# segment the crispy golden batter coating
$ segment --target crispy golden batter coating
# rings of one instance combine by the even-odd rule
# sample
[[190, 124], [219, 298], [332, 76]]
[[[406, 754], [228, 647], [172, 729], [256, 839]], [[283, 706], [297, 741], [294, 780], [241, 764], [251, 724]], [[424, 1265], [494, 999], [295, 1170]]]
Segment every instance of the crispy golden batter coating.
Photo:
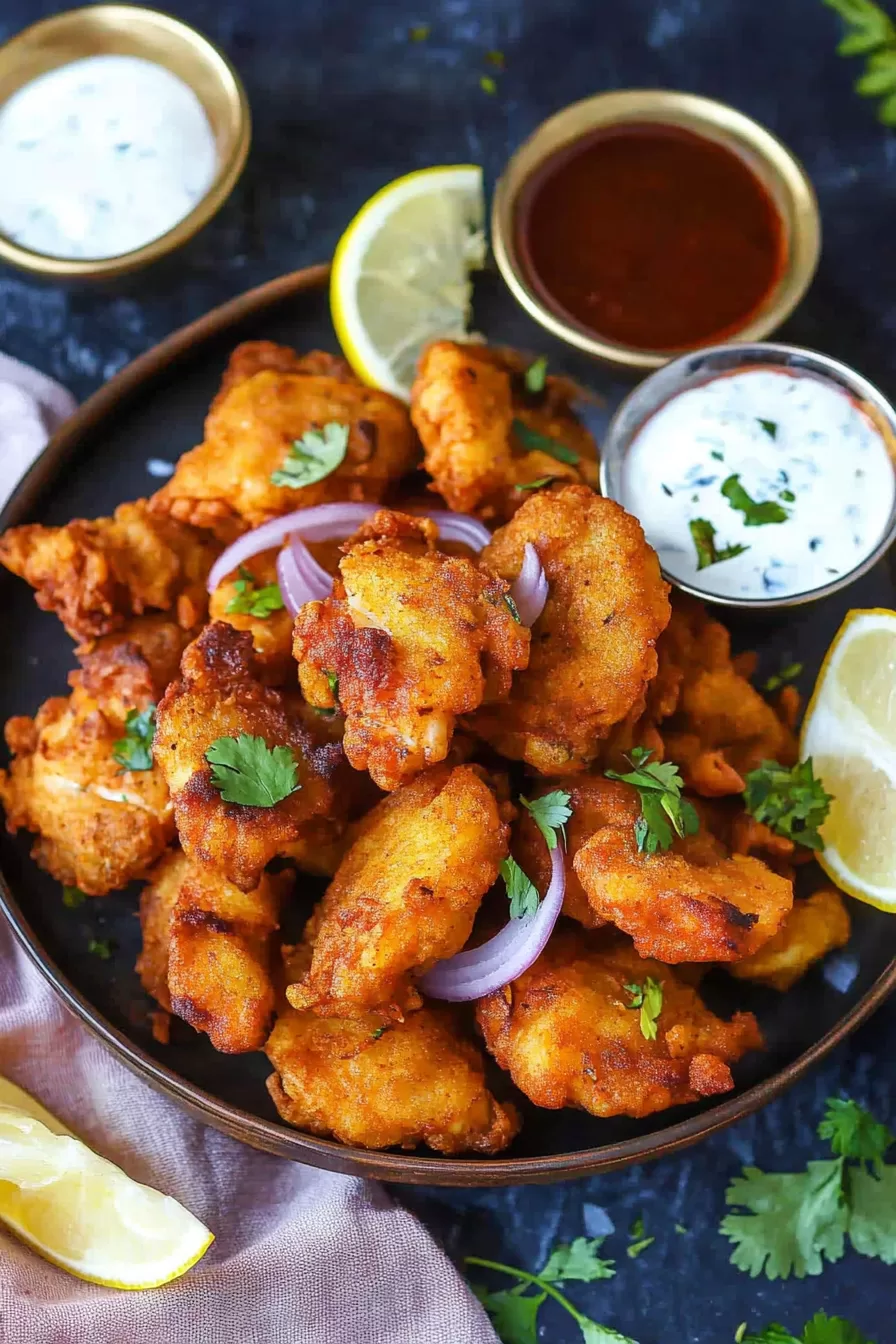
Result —
[[531, 496], [482, 553], [483, 564], [509, 582], [519, 576], [526, 542], [535, 544], [550, 588], [543, 612], [533, 626], [529, 667], [514, 678], [507, 704], [484, 707], [466, 722], [503, 755], [524, 761], [546, 775], [558, 775], [584, 769], [597, 755], [601, 740], [638, 705], [657, 669], [655, 642], [669, 619], [668, 586], [661, 580], [658, 562], [637, 521], [614, 502], [598, 496], [585, 486], [568, 486], [554, 493]]
[[300, 984], [290, 985], [286, 993], [294, 1008], [310, 1008], [321, 1014], [355, 1018], [372, 1010], [380, 1021], [399, 1020], [422, 1002], [412, 977], [460, 950], [468, 940], [481, 899], [496, 879], [501, 861], [506, 857], [508, 827], [502, 822], [494, 794], [475, 766], [435, 766], [379, 803], [353, 830], [351, 845], [323, 899], [310, 934], [315, 946], [310, 971]]
[[70, 674], [71, 696], [48, 699], [33, 719], [23, 716], [8, 720], [5, 737], [14, 757], [8, 772], [0, 772], [0, 794], [10, 832], [23, 828], [39, 834], [32, 853], [36, 861], [61, 883], [78, 887], [88, 895], [104, 895], [142, 876], [174, 837], [174, 818], [165, 778], [157, 766], [149, 770], [123, 770], [112, 756], [115, 743], [124, 737], [127, 711], [143, 711], [158, 699], [182, 646], [184, 634], [175, 623], [153, 616], [136, 619], [122, 634], [107, 636], [81, 655], [82, 670]]
[[343, 359], [328, 352], [314, 350], [302, 355], [290, 347], [267, 341], [241, 342], [231, 353], [211, 409], [217, 408], [234, 387], [263, 371], [331, 377], [341, 381], [358, 382], [349, 366]]
[[[478, 1003], [476, 1016], [491, 1054], [535, 1104], [551, 1109], [573, 1105], [601, 1117], [625, 1115], [637, 1118], [733, 1088], [729, 1064], [763, 1043], [753, 1014], [737, 1013], [729, 1023], [714, 1016], [691, 987], [680, 982], [666, 965], [639, 958], [629, 943], [618, 940], [590, 944], [581, 935], [564, 930], [557, 932], [538, 961], [515, 982]], [[647, 1040], [640, 1030], [640, 1012], [631, 1008], [632, 996], [624, 986], [644, 982], [648, 975], [662, 984], [663, 1000], [655, 1040]]]
[[111, 519], [75, 520], [60, 528], [33, 524], [11, 529], [0, 537], [0, 563], [34, 587], [38, 606], [56, 613], [73, 639], [88, 640], [123, 628], [134, 616], [153, 610], [175, 610], [179, 623], [187, 629], [200, 623], [207, 608], [206, 577], [220, 547], [196, 530], [150, 512], [146, 500], [119, 505]]
[[457, 715], [474, 709], [485, 700], [506, 697], [513, 671], [527, 666], [530, 634], [514, 617], [505, 599], [510, 586], [464, 558], [445, 555], [435, 548], [436, 528], [431, 521], [381, 509], [346, 545], [331, 598], [304, 606], [296, 619], [294, 648], [303, 694], [312, 705], [325, 708], [336, 704], [330, 679], [337, 678], [339, 704], [345, 716], [344, 750], [355, 769], [367, 770], [380, 788], [392, 790], [427, 766], [446, 759]]
[[[407, 409], [401, 402], [346, 375], [340, 361], [328, 365], [329, 357], [317, 353], [297, 360], [294, 370], [282, 370], [286, 356], [268, 359], [243, 358], [228, 372], [206, 420], [203, 443], [181, 456], [174, 474], [153, 498], [153, 508], [183, 521], [212, 530], [225, 541], [239, 532], [290, 511], [330, 501], [379, 501], [389, 487], [414, 465], [417, 448]], [[349, 426], [350, 434], [344, 462], [320, 481], [296, 489], [271, 483], [271, 475], [283, 466], [293, 442], [331, 422]], [[259, 370], [244, 376], [256, 364]]]
[[248, 581], [256, 591], [277, 583], [276, 562], [278, 551], [272, 550], [253, 557], [223, 579], [211, 596], [209, 606], [209, 620], [227, 622], [238, 630], [251, 633], [258, 668], [262, 680], [271, 685], [283, 685], [296, 674], [292, 652], [292, 618], [285, 606], [264, 616], [238, 611], [227, 611], [232, 602], [238, 602], [241, 595], [236, 584]]
[[750, 957], [729, 967], [729, 972], [737, 978], [761, 982], [783, 992], [791, 988], [811, 966], [832, 950], [843, 946], [849, 941], [851, 930], [850, 918], [841, 894], [834, 887], [824, 886], [807, 898], [796, 901], [777, 934], [757, 952]]
[[160, 860], [141, 896], [140, 911], [143, 945], [136, 967], [145, 989], [165, 1008], [208, 1036], [216, 1049], [225, 1053], [239, 1053], [262, 1048], [274, 1010], [275, 993], [271, 975], [271, 939], [278, 926], [280, 901], [291, 881], [288, 875], [263, 876], [258, 888], [247, 894], [173, 850]]
[[[260, 682], [250, 634], [216, 621], [184, 652], [180, 676], [170, 684], [159, 706], [154, 752], [171, 791], [180, 843], [190, 859], [207, 866], [246, 892], [256, 888], [265, 865], [288, 845], [302, 837], [307, 823], [328, 813], [333, 801], [332, 781], [343, 757], [339, 743], [316, 745], [304, 725], [299, 707], [279, 692]], [[220, 737], [237, 737], [240, 733], [263, 737], [268, 747], [289, 746], [297, 762], [299, 789], [270, 808], [223, 802], [204, 753]]]
[[[460, 1032], [454, 1012], [430, 1004], [384, 1030], [376, 1013], [367, 1013], [351, 1021], [288, 1008], [280, 1014], [264, 1050], [275, 1070], [266, 1084], [283, 1120], [318, 1135], [367, 1148], [398, 1146], [409, 1149], [421, 1143], [447, 1155], [465, 1152], [496, 1153], [506, 1147], [520, 1128], [515, 1107], [499, 1103], [487, 1089], [481, 1052]], [[306, 968], [305, 949], [284, 949], [288, 976], [295, 979]]]
[[[516, 486], [546, 478], [597, 485], [597, 449], [591, 436], [573, 413], [570, 403], [574, 390], [568, 380], [549, 377], [542, 393], [527, 393], [524, 376], [527, 360], [516, 352], [439, 340], [423, 351], [411, 398], [411, 417], [423, 443], [426, 469], [434, 479], [434, 488], [453, 510], [507, 520], [526, 497]], [[514, 431], [514, 421], [561, 444], [578, 458], [578, 462], [567, 463], [540, 448], [532, 449]]]
[[629, 785], [607, 780], [602, 783], [613, 800], [613, 818], [580, 847], [573, 862], [575, 871], [595, 913], [632, 936], [638, 954], [668, 962], [738, 961], [759, 949], [776, 933], [793, 904], [792, 884], [757, 859], [740, 855], [728, 857], [722, 845], [703, 827], [695, 835], [674, 841], [672, 849], [651, 855], [638, 852], [633, 829], [641, 810], [637, 792]]

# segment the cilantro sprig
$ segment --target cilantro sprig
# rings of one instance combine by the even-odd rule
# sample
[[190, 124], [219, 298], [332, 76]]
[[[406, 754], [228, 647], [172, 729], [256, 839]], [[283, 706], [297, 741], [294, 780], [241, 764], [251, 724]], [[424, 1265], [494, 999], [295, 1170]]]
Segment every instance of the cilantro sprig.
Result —
[[744, 798], [746, 809], [756, 820], [767, 825], [775, 832], [813, 850], [820, 851], [825, 847], [819, 831], [828, 815], [833, 796], [826, 792], [821, 781], [815, 777], [811, 757], [789, 768], [768, 760], [745, 776]]
[[752, 527], [787, 522], [791, 513], [775, 500], [759, 501], [754, 500], [740, 483], [740, 477], [737, 472], [727, 477], [721, 487], [721, 493], [728, 501], [731, 508], [743, 514], [745, 526]]
[[557, 833], [561, 833], [565, 846], [566, 842], [565, 826], [572, 814], [571, 796], [566, 790], [555, 790], [530, 801], [520, 794], [519, 801], [532, 817], [547, 844], [549, 850], [553, 851], [558, 846]]
[[716, 529], [708, 519], [696, 518], [689, 521], [688, 525], [697, 555], [697, 565], [698, 571], [713, 565], [735, 557], [749, 550], [748, 546], [738, 543], [732, 543], [717, 548], [715, 541]]
[[547, 356], [542, 356], [535, 359], [531, 365], [526, 369], [524, 377], [526, 390], [532, 394], [540, 394], [545, 390], [548, 362]]
[[240, 578], [234, 582], [234, 593], [226, 607], [226, 614], [245, 614], [258, 618], [265, 619], [285, 606], [278, 582], [260, 587], [256, 585], [255, 577], [247, 567], [239, 566]]
[[527, 451], [539, 451], [569, 465], [577, 465], [580, 460], [580, 455], [557, 440], [533, 429], [520, 419], [515, 418], [512, 423], [512, 431], [523, 448]]
[[643, 1038], [654, 1041], [657, 1037], [657, 1022], [661, 1013], [663, 1004], [663, 991], [662, 984], [648, 975], [643, 983], [635, 982], [625, 984], [624, 989], [631, 996], [630, 1010], [640, 1010], [640, 1028]]
[[62, 904], [69, 909], [77, 909], [84, 903], [87, 898], [84, 892], [76, 886], [63, 885]]
[[515, 490], [521, 492], [538, 490], [543, 488], [555, 481], [562, 478], [550, 475], [547, 475], [528, 482], [519, 483], [514, 486]]
[[122, 771], [145, 771], [153, 768], [152, 748], [155, 732], [156, 705], [152, 704], [142, 711], [131, 709], [126, 714], [124, 736], [114, 742], [112, 749], [113, 760], [122, 767]]
[[513, 857], [508, 857], [500, 864], [500, 874], [505, 883], [509, 904], [510, 918], [517, 919], [532, 916], [537, 912], [540, 902], [539, 894], [534, 884]]
[[204, 755], [212, 768], [211, 783], [220, 791], [223, 802], [266, 808], [275, 806], [301, 787], [297, 779], [297, 762], [290, 748], [282, 745], [270, 749], [263, 737], [241, 733], [235, 737], [221, 737], [212, 742]]
[[853, 1100], [831, 1098], [818, 1129], [819, 1136], [829, 1140], [834, 1158], [809, 1162], [804, 1173], [768, 1173], [749, 1167], [729, 1185], [725, 1202], [736, 1211], [725, 1216], [719, 1229], [734, 1245], [730, 1263], [754, 1277], [763, 1273], [771, 1280], [820, 1274], [825, 1263], [842, 1259], [847, 1239], [857, 1253], [896, 1265], [896, 1164], [885, 1164], [884, 1157], [895, 1136]]
[[823, 0], [847, 23], [848, 31], [837, 47], [838, 54], [845, 56], [865, 56], [865, 73], [856, 82], [855, 89], [862, 96], [881, 100], [878, 109], [878, 119], [887, 126], [896, 126], [896, 26], [886, 12], [870, 0]]
[[696, 833], [699, 828], [699, 818], [692, 804], [681, 797], [683, 782], [676, 765], [670, 762], [650, 762], [652, 751], [635, 747], [626, 758], [632, 766], [631, 772], [623, 773], [607, 770], [605, 777], [632, 785], [638, 790], [641, 806], [641, 815], [633, 826], [639, 852], [654, 854], [658, 849], [667, 850], [672, 846], [674, 836], [683, 837]]
[[829, 1317], [823, 1312], [819, 1312], [807, 1323], [798, 1337], [779, 1324], [770, 1324], [758, 1333], [747, 1332], [744, 1324], [734, 1335], [735, 1344], [875, 1344], [857, 1327], [842, 1317]]
[[349, 439], [349, 425], [329, 421], [322, 429], [312, 428], [292, 443], [282, 466], [271, 474], [271, 483], [277, 486], [300, 488], [317, 482], [335, 471], [345, 458]]

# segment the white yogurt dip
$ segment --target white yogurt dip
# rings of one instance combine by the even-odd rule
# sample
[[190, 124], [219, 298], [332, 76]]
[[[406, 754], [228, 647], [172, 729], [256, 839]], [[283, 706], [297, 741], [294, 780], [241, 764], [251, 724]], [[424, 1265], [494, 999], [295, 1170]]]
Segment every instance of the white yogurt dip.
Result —
[[817, 589], [854, 569], [874, 550], [887, 529], [896, 493], [893, 470], [882, 434], [857, 404], [837, 385], [813, 375], [772, 368], [745, 368], [675, 395], [646, 421], [631, 443], [622, 468], [620, 503], [640, 520], [668, 575], [712, 595], [749, 599], [784, 597]]
[[211, 185], [217, 168], [215, 139], [203, 106], [188, 85], [161, 65], [133, 56], [101, 55], [70, 62], [29, 82], [0, 107], [0, 231], [22, 246], [57, 258], [98, 259], [121, 255], [145, 245], [171, 229], [192, 210]]

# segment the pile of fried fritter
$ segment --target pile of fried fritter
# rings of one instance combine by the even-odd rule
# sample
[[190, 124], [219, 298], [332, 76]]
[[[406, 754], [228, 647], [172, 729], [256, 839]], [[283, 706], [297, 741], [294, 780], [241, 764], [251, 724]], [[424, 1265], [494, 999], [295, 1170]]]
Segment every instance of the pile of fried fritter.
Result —
[[[0, 782], [8, 829], [34, 832], [34, 859], [57, 880], [94, 898], [141, 880], [141, 982], [158, 1003], [153, 1030], [165, 1041], [174, 1014], [226, 1053], [264, 1051], [274, 1068], [267, 1086], [283, 1120], [306, 1131], [368, 1148], [426, 1144], [440, 1153], [497, 1153], [511, 1142], [522, 1124], [512, 1085], [538, 1106], [638, 1117], [732, 1088], [731, 1064], [763, 1042], [751, 1012], [722, 1021], [699, 998], [700, 975], [713, 964], [783, 990], [850, 932], [840, 894], [822, 884], [794, 904], [794, 874], [812, 855], [744, 811], [745, 776], [763, 762], [795, 763], [796, 692], [786, 687], [774, 705], [749, 683], [755, 660], [732, 655], [727, 631], [694, 601], [672, 598], [638, 521], [597, 493], [597, 446], [573, 410], [575, 388], [511, 351], [437, 341], [423, 355], [410, 407], [360, 383], [337, 356], [253, 342], [234, 351], [198, 444], [153, 498], [120, 505], [112, 518], [15, 528], [0, 539], [0, 557], [77, 641], [69, 691], [5, 725], [12, 761]], [[521, 976], [471, 1005], [440, 1004], [420, 991], [427, 970], [506, 925], [509, 903], [499, 872], [511, 857], [544, 896], [552, 859], [529, 803], [557, 790], [568, 796], [564, 911], [543, 953]], [[277, 586], [275, 549], [246, 560], [207, 597], [208, 570], [227, 545], [251, 529], [296, 509], [343, 500], [383, 505], [347, 540], [310, 547], [335, 579], [331, 595], [289, 616]], [[671, 762], [699, 822], [663, 846], [644, 845], [641, 794], [624, 776], [634, 761]], [[348, 431], [337, 467], [306, 485], [288, 483], [282, 465], [305, 434], [333, 424]], [[529, 629], [507, 598], [531, 542], [549, 583], [546, 604]], [[219, 745], [251, 739], [270, 769], [292, 772], [286, 796], [261, 797], [265, 780], [241, 777]], [[493, 533], [482, 552], [442, 542], [427, 507], [475, 514]], [[286, 912], [310, 914], [297, 945], [278, 936]], [[330, 879], [322, 901], [308, 913], [302, 874]]]

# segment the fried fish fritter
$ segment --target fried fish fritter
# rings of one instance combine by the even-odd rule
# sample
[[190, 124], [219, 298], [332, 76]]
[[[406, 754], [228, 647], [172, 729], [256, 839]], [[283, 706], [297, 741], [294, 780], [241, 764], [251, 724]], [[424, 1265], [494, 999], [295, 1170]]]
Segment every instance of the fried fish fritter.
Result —
[[310, 704], [323, 708], [339, 705], [345, 715], [344, 751], [357, 770], [367, 769], [378, 786], [391, 791], [425, 767], [444, 760], [449, 750], [456, 716], [508, 693], [512, 672], [527, 666], [530, 632], [517, 621], [505, 599], [510, 586], [479, 568], [469, 559], [443, 554], [435, 548], [436, 528], [432, 521], [381, 509], [347, 542], [332, 596], [304, 606], [296, 619], [294, 648], [303, 693]]
[[545, 607], [533, 626], [529, 667], [514, 678], [507, 703], [484, 706], [466, 722], [503, 755], [526, 762], [545, 775], [558, 775], [584, 769], [598, 754], [601, 739], [637, 705], [657, 670], [656, 641], [669, 618], [668, 587], [661, 579], [658, 561], [638, 522], [614, 502], [593, 493], [588, 487], [576, 485], [528, 498], [508, 525], [498, 530], [482, 554], [483, 564], [509, 582], [519, 576], [526, 542], [535, 545], [550, 587]]
[[[384, 1030], [377, 1015], [369, 1012], [351, 1021], [288, 1008], [279, 1017], [264, 1050], [275, 1070], [266, 1083], [279, 1113], [286, 1122], [313, 1133], [368, 1148], [413, 1147], [421, 1142], [446, 1155], [465, 1152], [496, 1153], [505, 1148], [520, 1128], [515, 1106], [498, 1103], [486, 1086], [482, 1056], [473, 1043], [460, 1034], [453, 1011], [430, 1004]], [[289, 979], [303, 974], [305, 949], [284, 949]]]
[[630, 935], [640, 956], [657, 958], [669, 964], [712, 961], [731, 962], [749, 956], [770, 940], [780, 927], [793, 903], [792, 883], [755, 858], [738, 855], [727, 857], [725, 848], [705, 828], [673, 843], [672, 849], [651, 854], [639, 852], [633, 829], [641, 810], [637, 791], [625, 783], [595, 779], [591, 787], [607, 791], [607, 821], [579, 848], [572, 865], [595, 913]]
[[[740, 1012], [726, 1023], [705, 1007], [694, 989], [678, 980], [668, 966], [640, 958], [629, 943], [620, 940], [589, 945], [578, 935], [565, 930], [556, 933], [538, 961], [516, 981], [479, 1002], [476, 1016], [489, 1050], [534, 1104], [551, 1109], [573, 1105], [601, 1117], [625, 1115], [635, 1118], [729, 1090], [734, 1086], [729, 1064], [763, 1043], [754, 1015]], [[662, 1003], [655, 1041], [644, 1038], [628, 985], [643, 984], [648, 975], [662, 985]]]
[[[203, 442], [180, 458], [174, 474], [154, 497], [151, 505], [159, 512], [212, 531], [229, 542], [239, 532], [291, 511], [330, 501], [380, 501], [388, 487], [414, 465], [417, 445], [406, 407], [395, 398], [345, 375], [343, 363], [318, 352], [296, 359], [293, 367], [284, 371], [284, 347], [275, 347], [280, 353], [275, 357], [243, 356], [225, 372], [224, 384], [206, 418]], [[350, 428], [344, 461], [316, 482], [296, 488], [274, 484], [270, 477], [284, 466], [292, 445], [310, 430], [320, 430], [333, 423]]]
[[[526, 496], [516, 487], [546, 478], [597, 485], [597, 450], [593, 439], [571, 410], [572, 385], [565, 379], [548, 377], [540, 392], [528, 392], [525, 380], [526, 360], [513, 351], [437, 340], [423, 352], [411, 396], [411, 415], [424, 447], [425, 464], [436, 489], [456, 512], [478, 511], [483, 517], [509, 518]], [[555, 455], [550, 440], [559, 445]]]
[[[286, 846], [301, 838], [308, 823], [326, 814], [334, 801], [332, 782], [343, 758], [339, 743], [315, 744], [304, 724], [299, 706], [260, 681], [250, 634], [221, 622], [209, 625], [183, 655], [180, 676], [170, 684], [159, 706], [154, 754], [171, 791], [180, 843], [188, 857], [212, 869], [245, 892], [256, 888], [265, 865]], [[226, 803], [214, 783], [205, 752], [218, 739], [243, 734], [263, 738], [268, 748], [290, 747], [298, 767], [298, 789], [271, 807]]]
[[207, 608], [206, 577], [220, 547], [196, 530], [150, 512], [146, 500], [119, 505], [112, 517], [89, 521], [76, 519], [61, 528], [32, 524], [11, 529], [0, 537], [0, 563], [34, 587], [36, 600], [41, 609], [55, 612], [74, 640], [89, 640], [123, 628], [136, 615], [155, 610], [176, 612], [177, 621], [186, 629], [199, 624]]
[[301, 983], [289, 985], [286, 996], [295, 1008], [309, 1008], [322, 1015], [356, 1018], [375, 1011], [379, 1021], [399, 1020], [422, 1003], [412, 978], [459, 951], [468, 940], [481, 899], [497, 877], [501, 861], [506, 857], [508, 828], [501, 819], [494, 793], [475, 767], [439, 765], [431, 768], [378, 804], [352, 831], [352, 844], [327, 891], [309, 933], [314, 946], [311, 968]]
[[276, 1004], [271, 971], [271, 940], [278, 926], [279, 909], [284, 889], [292, 883], [289, 875], [263, 876], [256, 890], [244, 893], [174, 849], [160, 860], [141, 895], [140, 910], [143, 945], [136, 967], [144, 988], [167, 1010], [208, 1035], [215, 1049], [227, 1054], [262, 1049]]
[[[280, 608], [264, 605], [262, 591], [278, 584], [276, 568], [277, 550], [272, 550], [255, 556], [223, 579], [211, 595], [209, 606], [209, 621], [222, 621], [251, 634], [256, 660], [262, 680], [271, 685], [283, 685], [296, 674], [292, 653], [292, 617], [280, 598]], [[253, 596], [256, 607], [254, 614], [251, 609]]]
[[775, 936], [753, 955], [727, 968], [737, 978], [764, 983], [782, 992], [791, 988], [813, 964], [832, 950], [843, 946], [849, 941], [851, 930], [850, 918], [841, 894], [834, 887], [824, 886], [805, 899], [797, 900]]

